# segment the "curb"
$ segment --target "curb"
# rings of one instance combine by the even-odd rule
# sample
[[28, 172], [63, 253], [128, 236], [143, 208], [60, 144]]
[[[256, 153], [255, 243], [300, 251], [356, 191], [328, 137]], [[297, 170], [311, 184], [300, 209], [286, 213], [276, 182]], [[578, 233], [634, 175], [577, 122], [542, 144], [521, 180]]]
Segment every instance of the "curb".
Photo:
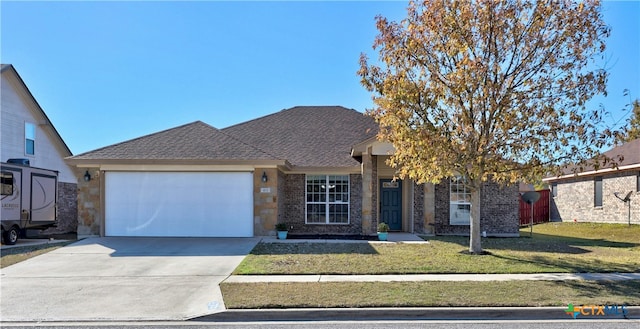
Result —
[[[224, 322], [252, 322], [275, 321], [327, 321], [390, 320], [571, 320], [571, 316], [565, 313], [567, 307], [498, 307], [494, 308], [486, 307], [470, 308], [462, 307], [440, 308], [366, 308], [324, 309], [247, 309], [243, 310], [237, 309], [189, 319], [193, 321]], [[608, 315], [588, 316], [578, 315], [578, 319], [583, 320], [593, 319], [606, 320], [619, 319], [640, 320], [640, 306], [625, 307], [628, 312], [626, 317], [621, 314], [615, 315]]]

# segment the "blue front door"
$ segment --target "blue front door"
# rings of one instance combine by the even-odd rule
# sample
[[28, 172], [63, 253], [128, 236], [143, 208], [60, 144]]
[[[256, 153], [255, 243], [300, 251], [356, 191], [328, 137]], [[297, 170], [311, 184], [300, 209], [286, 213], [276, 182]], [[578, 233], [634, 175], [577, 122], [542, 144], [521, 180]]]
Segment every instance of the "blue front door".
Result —
[[390, 229], [394, 231], [402, 231], [402, 182], [398, 180], [393, 182], [391, 179], [380, 179], [380, 221], [388, 224]]

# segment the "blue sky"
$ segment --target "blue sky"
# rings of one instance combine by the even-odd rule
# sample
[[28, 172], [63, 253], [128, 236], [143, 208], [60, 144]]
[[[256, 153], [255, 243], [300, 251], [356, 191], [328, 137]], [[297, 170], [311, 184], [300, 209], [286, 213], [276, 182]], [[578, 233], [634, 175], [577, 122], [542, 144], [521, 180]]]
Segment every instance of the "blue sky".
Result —
[[[367, 52], [371, 58], [377, 58], [371, 47], [377, 32], [374, 19], [378, 13], [394, 21], [405, 17], [406, 1], [345, 2], [339, 1], [298, 2], [226, 2], [204, 1], [180, 2], [74, 2], [24, 2], [2, 1], [0, 5], [1, 25], [1, 62], [14, 65], [74, 154], [80, 153], [197, 120], [221, 128], [298, 105], [340, 105], [362, 111], [372, 106], [371, 95], [361, 86], [357, 74], [359, 53]], [[624, 89], [629, 89], [632, 99], [640, 96], [640, 1], [604, 2], [605, 21], [613, 28], [608, 44], [606, 67], [610, 70], [609, 97], [593, 100], [594, 104], [602, 103], [612, 113], [610, 122], [624, 122], [626, 112], [620, 111], [630, 100], [622, 95]]]

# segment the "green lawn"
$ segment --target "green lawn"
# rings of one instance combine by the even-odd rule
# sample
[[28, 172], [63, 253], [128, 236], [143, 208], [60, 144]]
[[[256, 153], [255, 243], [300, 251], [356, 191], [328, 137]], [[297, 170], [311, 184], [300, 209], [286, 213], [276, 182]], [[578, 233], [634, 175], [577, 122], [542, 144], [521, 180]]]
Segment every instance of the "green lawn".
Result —
[[[535, 226], [533, 238], [529, 238], [528, 228], [523, 229], [521, 238], [487, 238], [482, 241], [483, 247], [490, 254], [479, 256], [465, 254], [468, 247], [468, 237], [428, 237], [429, 244], [344, 244], [306, 243], [298, 244], [260, 243], [236, 270], [234, 274], [390, 274], [413, 273], [531, 273], [554, 272], [640, 272], [640, 225], [629, 226], [625, 225], [578, 223], [550, 223]], [[221, 283], [225, 303], [228, 308], [362, 307], [393, 307], [484, 306], [488, 307], [509, 306], [565, 306], [569, 304], [617, 304], [640, 305], [640, 280], [618, 281], [573, 281], [436, 282], [350, 282], [296, 283]]]
[[536, 307], [545, 306], [565, 306], [570, 303], [578, 305], [590, 305], [615, 304], [640, 305], [640, 279], [615, 282], [576, 281], [516, 281], [494, 282], [387, 282], [383, 283], [367, 282], [293, 283], [222, 283], [221, 287], [226, 307], [233, 309], [256, 308], [280, 308], [375, 307], [479, 307], [528, 306]]
[[548, 223], [534, 226], [533, 238], [529, 237], [528, 227], [523, 229], [520, 238], [482, 238], [483, 248], [490, 254], [480, 256], [466, 254], [469, 237], [428, 237], [429, 244], [305, 243], [295, 244], [259, 243], [233, 274], [391, 274], [450, 273], [533, 273], [566, 272], [640, 272], [640, 225], [576, 223]]

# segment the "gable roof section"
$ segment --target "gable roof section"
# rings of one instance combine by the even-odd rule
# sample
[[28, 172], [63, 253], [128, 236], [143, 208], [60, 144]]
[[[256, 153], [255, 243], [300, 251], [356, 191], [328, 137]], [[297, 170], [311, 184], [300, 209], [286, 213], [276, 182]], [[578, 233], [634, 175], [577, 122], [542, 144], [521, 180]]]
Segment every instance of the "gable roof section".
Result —
[[87, 160], [280, 160], [276, 157], [245, 143], [215, 128], [200, 121], [196, 121], [185, 125], [144, 136], [67, 158], [72, 161]]
[[636, 165], [640, 166], [640, 139], [636, 139], [616, 147], [604, 153], [605, 156], [611, 157], [615, 157], [619, 155], [623, 156], [624, 158], [619, 165], [621, 167], [625, 166]]
[[618, 166], [617, 169], [609, 167], [604, 167], [598, 170], [594, 170], [593, 166], [589, 166], [582, 172], [577, 174], [573, 174], [572, 171], [576, 166], [567, 167], [564, 171], [565, 174], [559, 177], [549, 177], [542, 180], [547, 181], [552, 181], [579, 176], [596, 175], [608, 173], [623, 170], [636, 170], [640, 169], [640, 139], [636, 139], [613, 148], [610, 150], [603, 153], [603, 155], [616, 161], [622, 156], [623, 160], [618, 162]]
[[23, 89], [24, 92], [33, 104], [38, 113], [36, 115], [41, 117], [44, 122], [46, 126], [50, 127], [51, 134], [54, 142], [57, 142], [61, 149], [64, 154], [62, 156], [64, 157], [73, 155], [71, 151], [55, 127], [28, 88], [23, 80], [20, 76], [15, 68], [10, 64], [0, 64], [0, 73], [4, 75], [6, 73], [10, 73]]
[[355, 145], [376, 135], [378, 131], [378, 126], [372, 118], [354, 110], [338, 106], [298, 106], [269, 115], [222, 129], [226, 133], [288, 161], [294, 167], [349, 167], [358, 166], [359, 162], [351, 156], [351, 148]]

